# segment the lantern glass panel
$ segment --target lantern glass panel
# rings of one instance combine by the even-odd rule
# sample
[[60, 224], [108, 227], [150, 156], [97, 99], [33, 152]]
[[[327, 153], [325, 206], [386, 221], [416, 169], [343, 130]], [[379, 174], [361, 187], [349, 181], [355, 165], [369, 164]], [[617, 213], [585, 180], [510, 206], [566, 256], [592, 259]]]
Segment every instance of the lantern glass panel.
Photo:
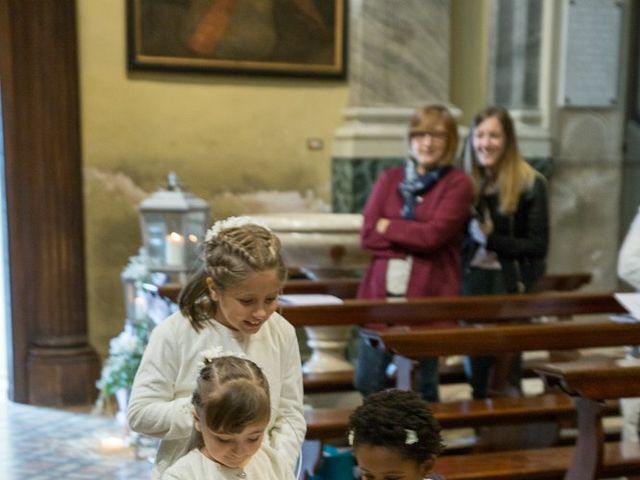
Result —
[[164, 264], [165, 252], [165, 247], [166, 229], [164, 216], [164, 212], [145, 212], [143, 215], [143, 224], [144, 244], [149, 258], [150, 266], [154, 267], [158, 267]]
[[192, 211], [187, 214], [185, 219], [186, 249], [186, 266], [193, 269], [197, 264], [202, 242], [205, 234], [205, 226], [208, 214], [207, 211]]
[[124, 291], [125, 302], [126, 312], [126, 318], [128, 323], [132, 322], [135, 318], [135, 301], [137, 289], [136, 286], [136, 281], [133, 279], [128, 279], [123, 277], [122, 279]]
[[170, 267], [184, 268], [186, 259], [185, 253], [186, 249], [185, 240], [186, 238], [184, 225], [184, 221], [186, 214], [185, 212], [168, 212], [164, 214], [166, 229], [166, 234], [164, 238], [164, 254], [163, 265]]

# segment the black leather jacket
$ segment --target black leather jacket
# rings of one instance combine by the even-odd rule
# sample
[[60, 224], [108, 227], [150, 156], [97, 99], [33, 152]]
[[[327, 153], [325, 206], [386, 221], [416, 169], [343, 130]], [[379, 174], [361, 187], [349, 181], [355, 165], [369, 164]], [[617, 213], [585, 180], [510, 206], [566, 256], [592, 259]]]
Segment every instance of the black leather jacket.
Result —
[[[507, 292], [514, 293], [520, 290], [518, 283], [523, 282], [526, 291], [530, 289], [533, 285], [545, 272], [545, 259], [548, 251], [549, 237], [549, 224], [547, 186], [546, 180], [541, 176], [537, 176], [531, 189], [521, 195], [516, 211], [510, 215], [504, 215], [498, 211], [498, 194], [483, 195], [479, 202], [485, 207], [489, 209], [494, 225], [494, 231], [488, 236], [486, 248], [496, 253], [501, 265]], [[464, 272], [468, 270], [469, 264], [479, 245], [467, 236], [464, 241], [463, 252], [463, 264]]]

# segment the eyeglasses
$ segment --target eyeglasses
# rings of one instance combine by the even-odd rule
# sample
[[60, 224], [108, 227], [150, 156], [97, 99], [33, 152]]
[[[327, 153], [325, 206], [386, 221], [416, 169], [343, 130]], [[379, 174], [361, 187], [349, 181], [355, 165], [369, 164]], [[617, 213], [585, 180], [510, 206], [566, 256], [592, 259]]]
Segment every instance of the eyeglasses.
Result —
[[432, 139], [433, 141], [437, 141], [442, 142], [446, 140], [448, 136], [447, 132], [439, 131], [415, 131], [410, 133], [411, 139], [422, 140], [428, 137]]

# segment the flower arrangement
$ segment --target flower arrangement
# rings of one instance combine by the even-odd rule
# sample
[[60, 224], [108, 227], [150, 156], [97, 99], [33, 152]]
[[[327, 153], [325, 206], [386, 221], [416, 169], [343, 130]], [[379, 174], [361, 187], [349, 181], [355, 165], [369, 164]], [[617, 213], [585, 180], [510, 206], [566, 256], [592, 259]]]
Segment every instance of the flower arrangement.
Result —
[[[139, 299], [144, 302], [145, 311], [128, 312], [129, 314], [123, 331], [110, 340], [108, 356], [103, 365], [100, 378], [95, 384], [101, 393], [98, 399], [99, 405], [120, 389], [130, 390], [139, 365], [151, 331], [155, 325], [153, 321], [146, 310], [147, 300], [141, 292], [143, 292], [143, 283], [151, 281], [151, 274], [148, 265], [148, 257], [145, 250], [141, 248], [138, 255], [130, 257], [127, 265], [122, 273], [122, 279], [125, 285], [125, 292], [132, 297], [132, 303]], [[134, 303], [134, 307], [141, 306]]]
[[103, 396], [110, 396], [120, 389], [130, 390], [148, 340], [152, 325], [151, 321], [139, 321], [132, 325], [127, 325], [121, 333], [110, 341], [109, 356], [103, 366], [100, 379], [95, 383]]

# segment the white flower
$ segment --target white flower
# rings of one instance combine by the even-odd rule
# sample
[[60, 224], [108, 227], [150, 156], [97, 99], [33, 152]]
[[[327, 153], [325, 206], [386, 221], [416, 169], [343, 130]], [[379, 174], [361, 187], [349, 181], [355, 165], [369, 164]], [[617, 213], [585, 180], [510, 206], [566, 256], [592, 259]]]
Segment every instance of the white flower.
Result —
[[205, 240], [207, 242], [218, 236], [221, 231], [232, 228], [243, 226], [249, 224], [255, 224], [267, 229], [270, 230], [268, 226], [262, 222], [249, 216], [232, 216], [214, 223], [206, 233]]
[[113, 338], [110, 342], [110, 355], [131, 354], [135, 352], [138, 347], [139, 341], [137, 336], [133, 335], [126, 331], [122, 331], [117, 337]]
[[148, 263], [148, 256], [144, 248], [140, 248], [138, 255], [129, 257], [128, 263], [122, 273], [122, 278], [130, 280], [141, 281], [146, 281], [150, 274]]
[[349, 431], [348, 436], [348, 444], [349, 446], [353, 446], [355, 434], [354, 430], [353, 429]]

